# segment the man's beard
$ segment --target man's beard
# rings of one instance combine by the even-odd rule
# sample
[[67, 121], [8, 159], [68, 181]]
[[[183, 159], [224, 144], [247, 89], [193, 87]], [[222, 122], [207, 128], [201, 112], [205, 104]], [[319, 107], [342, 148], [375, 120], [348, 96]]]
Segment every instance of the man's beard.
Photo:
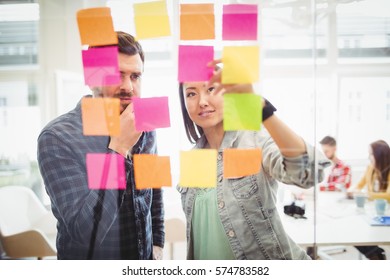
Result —
[[121, 92], [114, 95], [114, 98], [118, 98], [121, 101], [131, 101], [129, 102], [124, 102], [126, 103], [120, 102], [121, 110], [121, 114], [132, 102], [133, 94], [131, 93], [125, 92]]

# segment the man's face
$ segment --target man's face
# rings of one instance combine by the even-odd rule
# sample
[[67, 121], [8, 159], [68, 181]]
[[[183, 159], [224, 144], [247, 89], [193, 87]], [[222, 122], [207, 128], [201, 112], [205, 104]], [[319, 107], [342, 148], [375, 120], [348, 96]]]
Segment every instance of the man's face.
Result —
[[143, 63], [139, 54], [133, 55], [127, 55], [120, 52], [118, 56], [119, 64], [119, 69], [121, 77], [121, 82], [117, 85], [104, 86], [99, 89], [95, 88], [94, 91], [94, 97], [101, 97], [116, 98], [120, 99], [120, 114], [124, 111], [128, 105], [132, 103], [132, 97], [141, 97], [141, 78], [143, 70]]
[[327, 144], [323, 145], [322, 144], [322, 149], [324, 153], [328, 159], [333, 160], [335, 156], [336, 152], [336, 146], [326, 145]]

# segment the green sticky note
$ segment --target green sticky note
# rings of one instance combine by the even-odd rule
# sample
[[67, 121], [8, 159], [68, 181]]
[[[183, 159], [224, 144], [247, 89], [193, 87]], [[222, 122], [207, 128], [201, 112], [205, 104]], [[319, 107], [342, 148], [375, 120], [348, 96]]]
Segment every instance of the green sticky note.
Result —
[[222, 84], [236, 84], [253, 83], [259, 81], [259, 51], [260, 51], [258, 46], [228, 46], [223, 48], [222, 60], [224, 68], [222, 74]]
[[171, 34], [169, 21], [169, 17], [167, 12], [167, 8], [166, 1], [152, 1], [154, 2], [140, 3], [134, 4], [134, 18], [135, 22], [136, 34], [137, 39], [143, 39], [159, 37], [170, 36]]
[[182, 187], [216, 187], [217, 183], [217, 151], [212, 149], [202, 149], [202, 150], [180, 151], [180, 174], [179, 185]]
[[262, 100], [261, 96], [253, 94], [241, 94], [230, 93], [228, 94], [224, 94], [224, 116], [223, 123], [225, 131], [236, 130], [253, 130], [257, 131], [261, 129], [262, 115]]

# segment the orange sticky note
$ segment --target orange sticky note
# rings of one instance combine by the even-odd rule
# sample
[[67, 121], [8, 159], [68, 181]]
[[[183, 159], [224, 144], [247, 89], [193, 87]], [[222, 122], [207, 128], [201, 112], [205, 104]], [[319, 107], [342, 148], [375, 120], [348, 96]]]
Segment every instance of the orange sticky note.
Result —
[[170, 36], [171, 34], [169, 21], [169, 17], [167, 11], [166, 1], [152, 1], [154, 2], [140, 3], [134, 4], [134, 15], [135, 24], [137, 39], [142, 39], [158, 37]]
[[216, 187], [217, 183], [217, 151], [212, 149], [198, 149], [200, 150], [182, 151], [180, 153], [180, 176], [179, 185], [183, 187], [199, 187], [203, 188], [208, 187]]
[[134, 162], [134, 171], [135, 183], [136, 189], [156, 188], [160, 188], [163, 186], [172, 186], [170, 160], [169, 156], [159, 156], [151, 154], [134, 154], [133, 158]]
[[261, 148], [255, 149], [224, 149], [223, 154], [224, 178], [236, 178], [255, 174], [259, 173], [261, 169], [262, 153]]
[[109, 45], [114, 45], [118, 43], [117, 35], [114, 30], [111, 14], [110, 8], [106, 7], [101, 7], [97, 8], [92, 8], [79, 10], [77, 13], [77, 19], [80, 36], [82, 45], [96, 46]]
[[214, 8], [214, 4], [181, 4], [180, 6], [181, 10], [180, 15], [180, 40], [196, 40], [215, 39], [215, 23]]
[[83, 130], [83, 134], [86, 135], [102, 136], [107, 135], [116, 136], [120, 134], [120, 123], [119, 119], [120, 115], [120, 103], [119, 99], [113, 98], [83, 98], [81, 103]]

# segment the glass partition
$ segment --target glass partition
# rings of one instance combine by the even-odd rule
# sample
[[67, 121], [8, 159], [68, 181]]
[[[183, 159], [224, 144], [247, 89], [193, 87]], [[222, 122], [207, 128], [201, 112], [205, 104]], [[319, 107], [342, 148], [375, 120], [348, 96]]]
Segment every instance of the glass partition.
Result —
[[[358, 193], [356, 188], [370, 166], [369, 153], [370, 144], [381, 139], [390, 144], [390, 2], [386, 0], [308, 0], [284, 1], [274, 0], [252, 1], [189, 1], [166, 0], [172, 36], [140, 40], [146, 54], [145, 71], [143, 78], [143, 97], [169, 96], [171, 127], [157, 130], [158, 155], [170, 157], [173, 187], [164, 187], [165, 221], [180, 220], [184, 228], [180, 229], [184, 235], [185, 218], [179, 193], [176, 188], [180, 175], [180, 152], [193, 148], [187, 139], [182, 119], [178, 91], [178, 44], [214, 45], [216, 58], [220, 58], [225, 45], [248, 45], [248, 42], [223, 42], [221, 34], [222, 26], [222, 8], [224, 4], [258, 4], [258, 40], [253, 43], [260, 46], [260, 78], [254, 86], [257, 93], [268, 99], [277, 108], [276, 115], [318, 152], [315, 157], [315, 183], [307, 190], [289, 184], [279, 183], [275, 204], [286, 232], [302, 249], [317, 259], [365, 259], [364, 248], [357, 251], [356, 246], [379, 246], [390, 258], [390, 227], [375, 227], [370, 224], [376, 215], [374, 198], [378, 198], [377, 191], [370, 190], [369, 184], [362, 184], [359, 193], [366, 196], [364, 207], [358, 207], [353, 197]], [[9, 185], [21, 185], [33, 190], [48, 210], [50, 204], [37, 163], [37, 138], [42, 128], [50, 121], [74, 108], [81, 97], [92, 92], [84, 81], [80, 39], [76, 19], [77, 10], [95, 7], [110, 7], [115, 29], [135, 34], [133, 4], [147, 1], [107, 0], [64, 1], [27, 0], [23, 1], [0, 1], [0, 188]], [[181, 42], [179, 38], [179, 4], [214, 3], [216, 40]], [[320, 141], [326, 136], [333, 136], [338, 143], [333, 165], [325, 169], [324, 180], [318, 177], [324, 155]], [[339, 158], [348, 168], [349, 187], [338, 181], [332, 190], [328, 189], [327, 181], [337, 162]], [[165, 258], [185, 259], [187, 247], [184, 239], [164, 248]], [[284, 213], [285, 207], [294, 203], [305, 214], [288, 215]], [[340, 168], [337, 172], [347, 172]]]

